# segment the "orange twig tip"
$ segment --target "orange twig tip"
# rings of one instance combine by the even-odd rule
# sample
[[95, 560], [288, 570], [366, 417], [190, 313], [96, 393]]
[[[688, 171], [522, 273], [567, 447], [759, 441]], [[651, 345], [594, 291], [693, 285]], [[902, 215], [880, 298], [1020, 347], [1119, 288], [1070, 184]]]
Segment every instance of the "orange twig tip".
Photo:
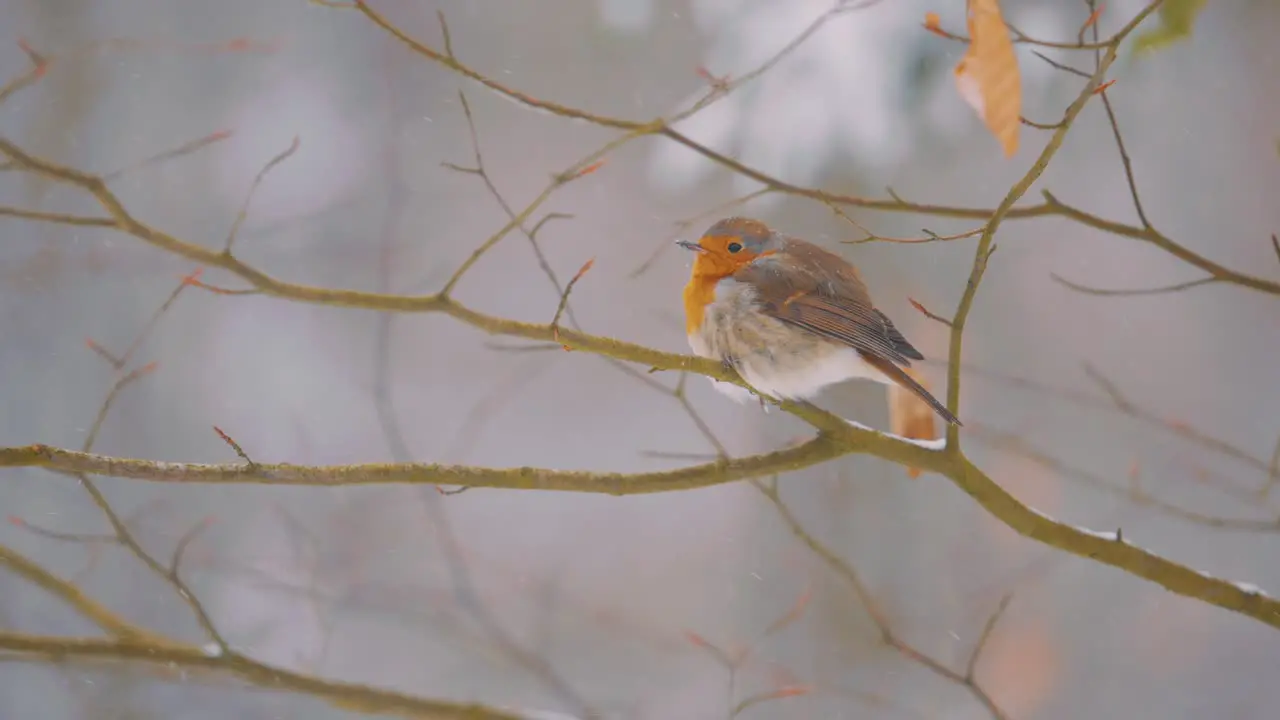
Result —
[[703, 66], [698, 66], [694, 71], [717, 91], [727, 91], [729, 86], [730, 80], [728, 75], [722, 76], [715, 75]]
[[605, 165], [606, 160], [602, 159], [585, 167], [574, 175], [575, 178], [579, 178], [591, 174], [595, 172]]
[[789, 685], [778, 689], [769, 693], [766, 697], [770, 699], [776, 699], [806, 695], [814, 692], [815, 687], [810, 685]]
[[1100, 94], [1104, 92], [1113, 85], [1115, 84], [1116, 80], [1112, 79], [1098, 86], [1093, 92], [1093, 94]]
[[593, 267], [594, 261], [594, 257], [589, 259], [582, 265], [573, 278], [573, 283], [578, 280]]
[[1097, 7], [1088, 17], [1081, 27], [1080, 33], [1096, 24], [1105, 8], [1105, 3]]
[[923, 26], [926, 30], [942, 37], [951, 37], [951, 35], [942, 29], [940, 22], [940, 16], [934, 12], [926, 12], [925, 19]]
[[710, 643], [700, 635], [692, 631], [687, 630], [683, 632], [686, 640], [691, 644], [697, 647], [712, 647], [711, 643]]

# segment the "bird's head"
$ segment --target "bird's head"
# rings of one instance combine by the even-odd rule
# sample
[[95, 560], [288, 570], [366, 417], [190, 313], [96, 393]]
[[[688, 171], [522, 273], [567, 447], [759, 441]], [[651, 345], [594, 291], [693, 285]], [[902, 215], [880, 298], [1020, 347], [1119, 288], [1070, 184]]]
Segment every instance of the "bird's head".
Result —
[[693, 275], [711, 278], [722, 278], [733, 274], [759, 257], [771, 254], [781, 249], [783, 238], [761, 221], [739, 217], [731, 217], [716, 222], [701, 237], [697, 242], [678, 240], [677, 245], [696, 253], [692, 271]]

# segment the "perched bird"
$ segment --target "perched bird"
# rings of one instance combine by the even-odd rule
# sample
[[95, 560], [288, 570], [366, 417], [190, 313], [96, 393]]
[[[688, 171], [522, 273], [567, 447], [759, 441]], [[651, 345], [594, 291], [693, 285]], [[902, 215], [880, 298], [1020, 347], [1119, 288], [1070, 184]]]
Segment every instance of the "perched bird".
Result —
[[[696, 253], [690, 279], [683, 294], [689, 345], [696, 355], [720, 361], [734, 369], [754, 390], [777, 399], [809, 399], [828, 385], [851, 379], [870, 379], [887, 385], [897, 384], [915, 394], [948, 423], [962, 424], [951, 412], [903, 369], [924, 356], [906, 339], [885, 314], [876, 309], [856, 268], [840, 257], [806, 241], [778, 233], [759, 220], [737, 217], [716, 221], [697, 242], [678, 240], [677, 244]], [[717, 389], [740, 400], [750, 396], [735, 385], [717, 382]]]

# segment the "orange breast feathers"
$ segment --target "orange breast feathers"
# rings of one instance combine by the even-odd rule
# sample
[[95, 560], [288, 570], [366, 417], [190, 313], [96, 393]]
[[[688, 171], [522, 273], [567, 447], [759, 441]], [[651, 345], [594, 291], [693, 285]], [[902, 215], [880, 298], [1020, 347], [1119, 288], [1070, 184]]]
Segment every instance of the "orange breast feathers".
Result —
[[[690, 278], [683, 292], [687, 333], [692, 334], [699, 330], [704, 319], [706, 307], [716, 300], [716, 285], [722, 280], [733, 275], [759, 257], [773, 254], [774, 250], [758, 253], [748, 248], [740, 234], [707, 233], [696, 243], [681, 243], [684, 247], [696, 251]], [[745, 221], [753, 232], [767, 232], [767, 228], [761, 224]]]
[[716, 285], [722, 278], [700, 275], [695, 273], [686, 285], [683, 292], [683, 298], [686, 317], [686, 333], [692, 335], [699, 331], [705, 318], [707, 306], [714, 302], [716, 293]]

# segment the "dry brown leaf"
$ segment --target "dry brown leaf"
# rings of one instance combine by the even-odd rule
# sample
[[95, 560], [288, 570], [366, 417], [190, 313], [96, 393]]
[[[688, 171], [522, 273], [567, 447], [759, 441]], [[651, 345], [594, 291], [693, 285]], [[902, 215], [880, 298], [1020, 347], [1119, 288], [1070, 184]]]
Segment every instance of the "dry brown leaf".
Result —
[[[919, 440], [935, 440], [935, 416], [933, 410], [922, 400], [908, 390], [895, 384], [889, 386], [888, 394], [889, 408], [889, 419], [891, 432], [902, 437]], [[929, 385], [912, 368], [903, 368], [905, 372], [927, 389]], [[907, 475], [912, 478], [917, 478], [922, 473], [919, 468], [907, 467]]]
[[957, 88], [962, 97], [978, 114], [1002, 146], [1007, 158], [1017, 151], [1020, 126], [1021, 88], [1019, 68], [1008, 28], [1002, 18], [997, 0], [968, 0], [968, 27], [971, 40], [966, 53], [955, 69]]

